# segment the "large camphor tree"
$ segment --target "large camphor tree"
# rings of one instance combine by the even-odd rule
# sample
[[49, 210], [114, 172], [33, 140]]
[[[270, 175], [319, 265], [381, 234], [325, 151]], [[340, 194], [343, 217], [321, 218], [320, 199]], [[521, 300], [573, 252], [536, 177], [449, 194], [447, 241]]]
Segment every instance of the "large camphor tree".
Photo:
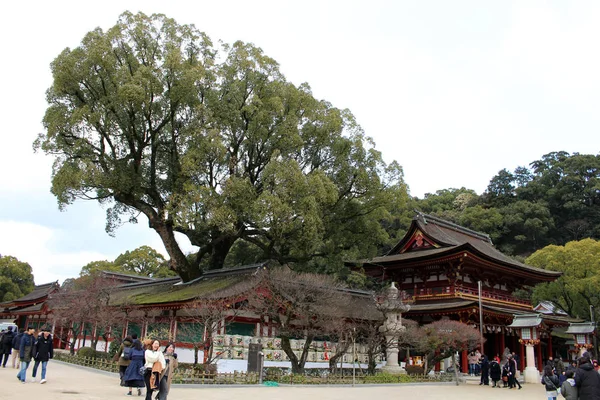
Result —
[[[170, 265], [185, 281], [198, 277], [203, 269], [221, 268], [234, 246], [246, 246], [260, 258], [313, 270], [341, 267], [341, 258], [371, 256], [387, 234], [380, 226], [390, 202], [407, 197], [400, 167], [395, 163], [385, 164], [350, 112], [314, 98], [307, 83], [297, 86], [285, 80], [275, 61], [254, 46], [243, 42], [215, 47], [207, 35], [190, 25], [180, 25], [163, 15], [125, 14], [121, 15], [117, 24], [106, 32], [98, 28], [87, 34], [78, 48], [64, 50], [51, 64], [54, 82], [47, 92], [48, 107], [43, 122], [46, 129], [33, 146], [55, 157], [51, 190], [63, 207], [77, 199], [92, 199], [107, 204], [107, 229], [110, 233], [124, 221], [133, 221], [142, 213], [160, 237], [170, 257]], [[194, 257], [186, 257], [176, 240], [175, 232], [183, 233], [198, 250]]]

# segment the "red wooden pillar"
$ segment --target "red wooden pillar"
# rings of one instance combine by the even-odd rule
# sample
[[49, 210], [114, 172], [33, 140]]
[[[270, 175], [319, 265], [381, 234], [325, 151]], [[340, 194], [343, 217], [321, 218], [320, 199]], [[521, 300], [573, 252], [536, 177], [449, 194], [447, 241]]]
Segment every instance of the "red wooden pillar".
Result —
[[502, 331], [500, 334], [500, 340], [501, 348], [500, 355], [501, 353], [501, 357], [503, 353], [505, 348], [506, 348], [505, 339], [504, 333]]
[[503, 348], [502, 350], [501, 348], [501, 341], [500, 334], [496, 333], [494, 333], [495, 343], [496, 353], [500, 358], [502, 355]]
[[538, 371], [542, 371], [543, 369], [542, 359], [541, 348], [541, 342], [537, 344], [537, 361]]
[[[441, 369], [439, 360], [435, 365], [434, 370], [437, 372], [439, 372]], [[436, 356], [440, 355], [439, 354], [439, 350], [436, 350], [435, 353]]]
[[468, 368], [467, 351], [465, 350], [463, 350], [461, 354], [461, 370], [463, 373], [468, 372]]
[[548, 352], [547, 357], [548, 359], [551, 355], [553, 357], [552, 339], [551, 333], [549, 331], [548, 335], [548, 339], [547, 352]]
[[524, 344], [521, 343], [519, 347], [520, 351], [519, 358], [520, 356], [520, 371], [524, 371], [525, 367], [525, 353]]
[[[512, 335], [510, 336], [511, 342], [511, 346], [510, 348], [511, 352], [515, 352], [516, 355], [517, 353], [517, 343], [516, 336]], [[518, 369], [518, 366], [517, 367]]]

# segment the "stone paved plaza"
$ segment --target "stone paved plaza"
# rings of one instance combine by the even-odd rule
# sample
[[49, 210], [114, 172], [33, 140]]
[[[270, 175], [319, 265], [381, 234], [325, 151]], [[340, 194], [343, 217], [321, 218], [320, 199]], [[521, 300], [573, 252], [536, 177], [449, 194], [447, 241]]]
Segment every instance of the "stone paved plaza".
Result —
[[[513, 400], [545, 399], [545, 392], [542, 385], [525, 384], [522, 390], [497, 389], [469, 384], [470, 385], [440, 384], [397, 385], [345, 387], [307, 386], [290, 386], [270, 387], [248, 386], [239, 387], [185, 386], [174, 385], [169, 396], [169, 400], [195, 400], [199, 399], [232, 400], [262, 399], [311, 400], [327, 399], [332, 400], [358, 400], [387, 398], [430, 399], [488, 400], [509, 398]], [[28, 371], [28, 383], [22, 384], [16, 378], [16, 370], [9, 368], [0, 368], [0, 399], [30, 399], [61, 400], [68, 399], [81, 400], [141, 398], [137, 396], [126, 396], [127, 389], [118, 386], [118, 375], [93, 370], [56, 361], [49, 361], [46, 384], [39, 384], [40, 367], [37, 383], [30, 383], [31, 365]]]

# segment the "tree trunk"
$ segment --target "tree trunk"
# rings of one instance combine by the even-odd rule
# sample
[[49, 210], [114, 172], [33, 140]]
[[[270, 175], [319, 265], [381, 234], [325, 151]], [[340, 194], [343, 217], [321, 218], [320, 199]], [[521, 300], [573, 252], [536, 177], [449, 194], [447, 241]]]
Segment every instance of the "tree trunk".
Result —
[[176, 272], [185, 283], [199, 277], [201, 274], [201, 270], [191, 265], [177, 242], [171, 225], [162, 221], [158, 223], [150, 223], [151, 227], [158, 233], [170, 257], [169, 264], [170, 269]]
[[219, 269], [223, 268], [227, 256], [238, 237], [233, 235], [229, 235], [224, 237], [216, 239], [210, 246], [211, 246], [209, 265], [209, 270]]
[[298, 358], [291, 348], [290, 340], [289, 336], [281, 335], [282, 343], [282, 348], [285, 352], [289, 359], [292, 367], [292, 372], [296, 373], [296, 372], [299, 368], [299, 362]]

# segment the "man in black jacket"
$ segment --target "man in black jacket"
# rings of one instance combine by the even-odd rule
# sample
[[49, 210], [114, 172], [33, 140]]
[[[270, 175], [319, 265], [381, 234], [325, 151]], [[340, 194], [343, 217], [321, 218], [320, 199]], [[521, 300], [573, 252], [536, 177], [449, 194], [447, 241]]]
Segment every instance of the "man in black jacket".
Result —
[[41, 333], [38, 337], [36, 342], [34, 346], [33, 357], [35, 361], [32, 372], [32, 376], [35, 382], [37, 370], [40, 363], [42, 364], [41, 380], [40, 383], [42, 384], [46, 383], [46, 370], [48, 361], [53, 357], [53, 346], [52, 337], [48, 328], [43, 328]]
[[578, 389], [579, 400], [600, 400], [600, 375], [594, 368], [591, 362], [591, 358], [590, 353], [586, 352], [579, 358], [579, 366], [576, 371], [575, 376], [575, 383]]
[[2, 367], [5, 368], [9, 358], [11, 354], [12, 346], [12, 342], [15, 336], [13, 331], [13, 327], [9, 326], [6, 332], [3, 334], [1, 343], [0, 344], [0, 355], [3, 355]]

